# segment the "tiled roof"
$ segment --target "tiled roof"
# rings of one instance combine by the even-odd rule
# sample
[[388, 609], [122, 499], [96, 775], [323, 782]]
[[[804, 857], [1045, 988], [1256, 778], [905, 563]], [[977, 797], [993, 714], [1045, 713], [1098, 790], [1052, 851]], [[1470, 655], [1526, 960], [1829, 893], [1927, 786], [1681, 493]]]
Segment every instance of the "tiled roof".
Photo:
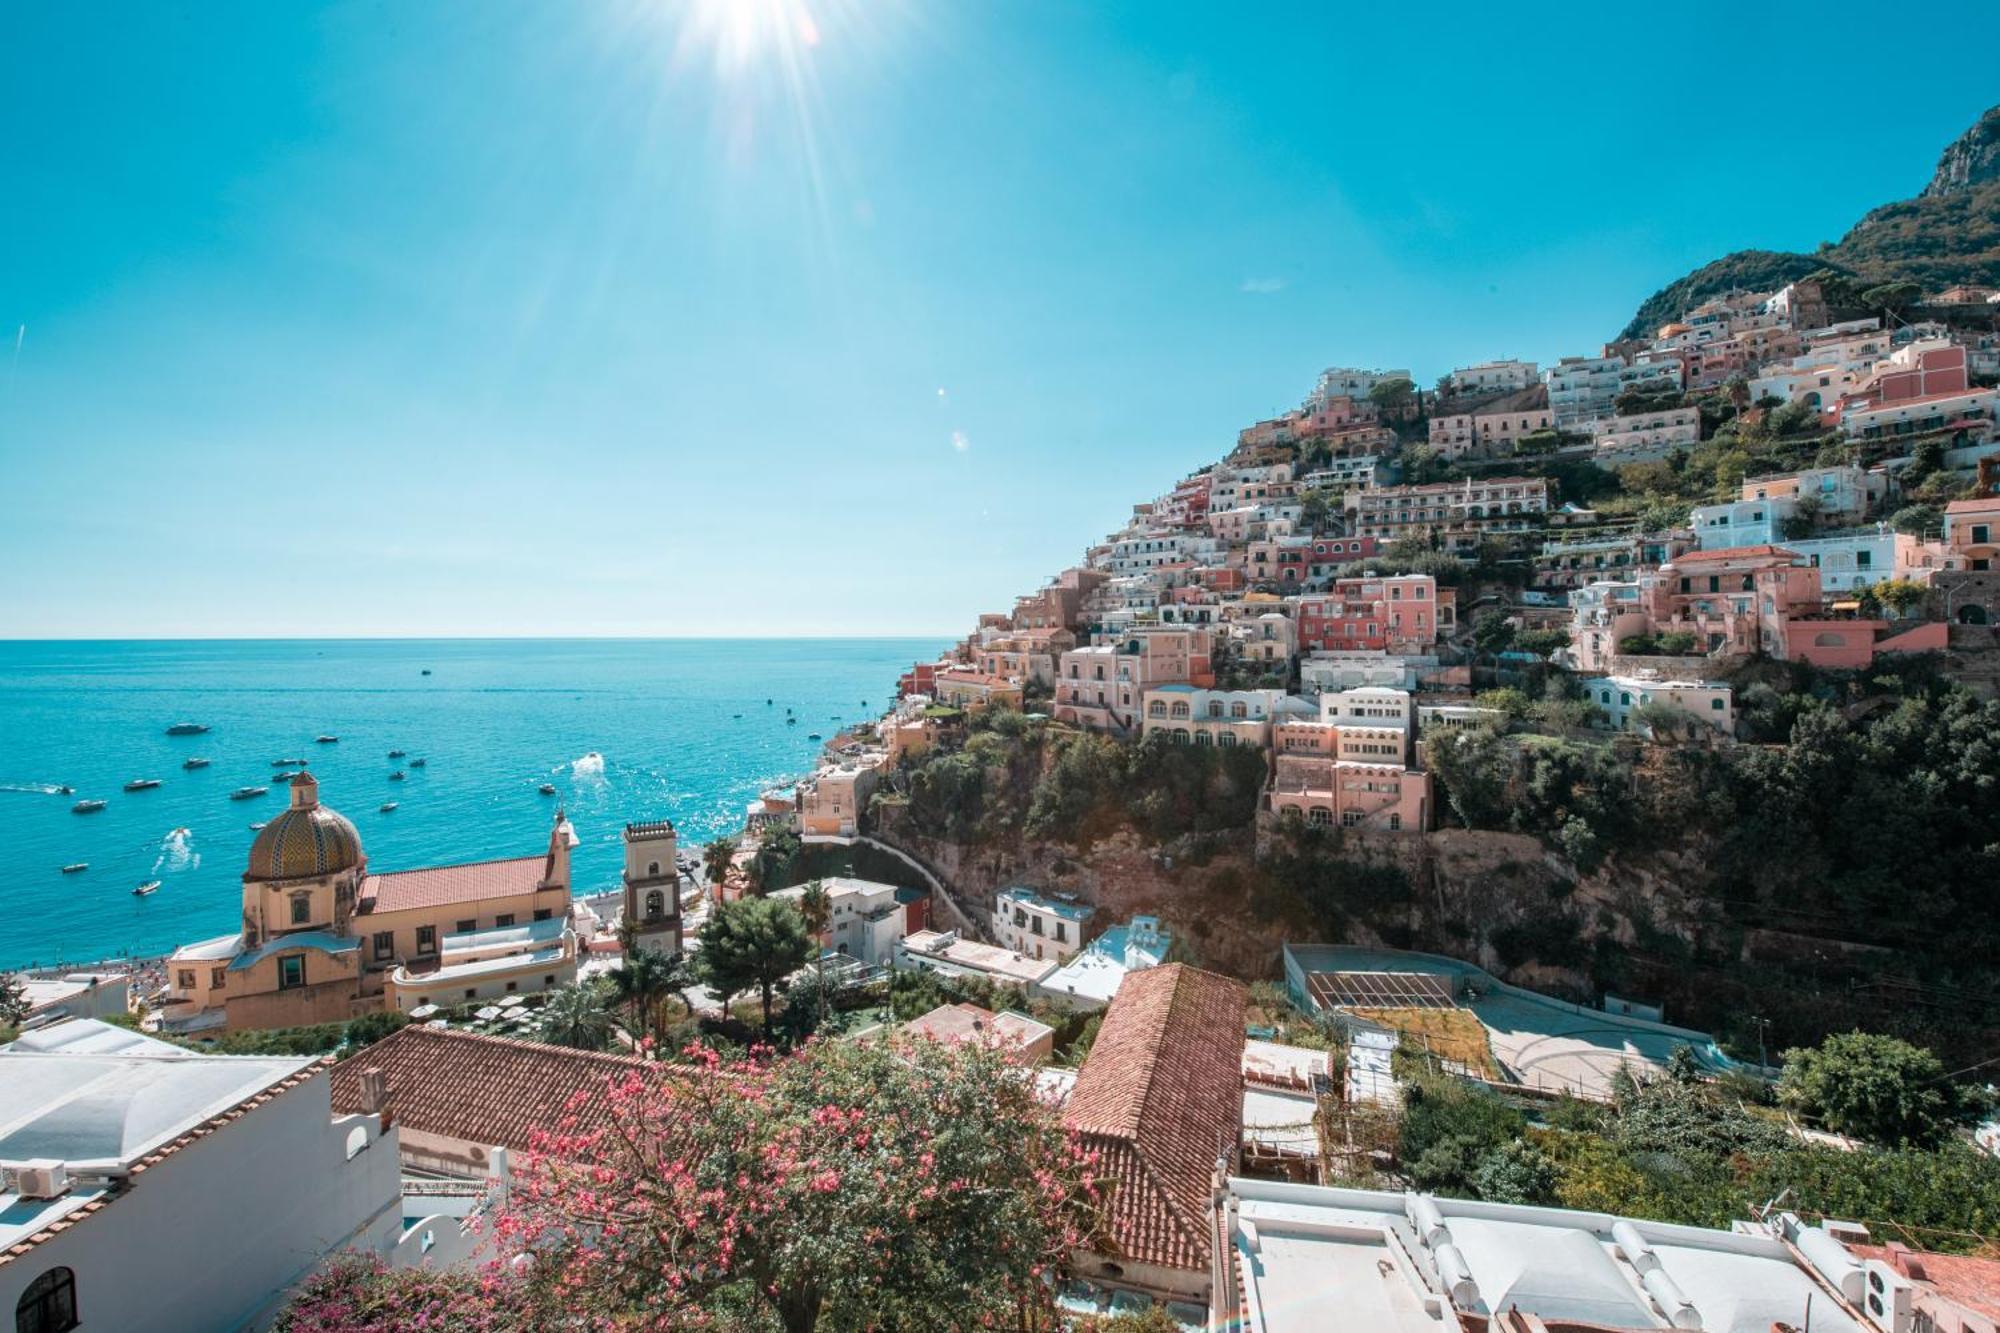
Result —
[[[1903, 1251], [1906, 1267], [1921, 1270], [1921, 1281], [1930, 1283], [1940, 1295], [1978, 1314], [1990, 1317], [2000, 1316], [2000, 1261], [1981, 1257]], [[1847, 1247], [1860, 1259], [1874, 1258], [1895, 1267], [1897, 1257], [1890, 1247], [1857, 1244]], [[1907, 1274], [1915, 1279], [1917, 1273], [1913, 1271]]]
[[545, 855], [479, 862], [367, 875], [359, 891], [360, 912], [389, 912], [522, 895], [534, 892], [542, 885], [547, 863]]
[[1123, 1255], [1138, 1261], [1198, 1272], [1207, 1268], [1209, 1251], [1208, 1198], [1218, 1157], [1234, 1157], [1241, 1129], [1242, 1058], [1247, 990], [1241, 982], [1180, 964], [1169, 964], [1129, 974], [1113, 1000], [1065, 1109], [1065, 1124], [1100, 1154], [1101, 1170], [1112, 1190], [1108, 1216], [1111, 1233]]
[[1981, 512], [2000, 507], [2000, 497], [1988, 496], [1950, 501], [1945, 507], [1945, 513], [1960, 513]]
[[[359, 1112], [363, 1104], [362, 1075], [371, 1068], [383, 1073], [388, 1105], [396, 1122], [422, 1132], [517, 1150], [530, 1148], [536, 1129], [554, 1132], [566, 1115], [575, 1115], [579, 1132], [608, 1124], [607, 1079], [660, 1067], [636, 1058], [580, 1051], [551, 1045], [411, 1025], [338, 1063], [333, 1069], [333, 1108], [339, 1114]], [[573, 1112], [568, 1108], [570, 1098], [581, 1091], [589, 1098]]]
[[1748, 546], [1689, 551], [1675, 557], [1670, 563], [1676, 566], [1710, 561], [1775, 556], [1795, 557], [1796, 553], [1784, 547], [1770, 544], [1760, 544]]

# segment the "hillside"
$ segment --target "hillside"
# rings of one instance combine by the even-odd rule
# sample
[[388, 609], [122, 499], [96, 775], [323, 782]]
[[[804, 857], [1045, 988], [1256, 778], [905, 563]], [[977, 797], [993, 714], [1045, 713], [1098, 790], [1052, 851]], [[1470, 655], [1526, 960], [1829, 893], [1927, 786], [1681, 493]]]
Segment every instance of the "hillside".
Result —
[[2000, 284], [2000, 107], [1995, 107], [1943, 151], [1929, 185], [1915, 198], [1878, 207], [1867, 214], [1838, 241], [1811, 254], [1762, 250], [1742, 250], [1711, 262], [1655, 292], [1638, 309], [1620, 337], [1647, 336], [1703, 300], [1735, 290], [1776, 287], [1824, 268], [1851, 275], [1867, 283], [1913, 281], [1930, 290], [1956, 283]]

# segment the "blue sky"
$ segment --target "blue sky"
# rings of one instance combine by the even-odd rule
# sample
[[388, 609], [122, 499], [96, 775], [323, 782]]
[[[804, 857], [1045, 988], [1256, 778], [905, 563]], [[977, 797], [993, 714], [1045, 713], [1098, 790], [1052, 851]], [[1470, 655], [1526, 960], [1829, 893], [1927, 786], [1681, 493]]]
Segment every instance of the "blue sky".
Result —
[[[1226, 450], [1237, 427], [1294, 404], [1326, 364], [1409, 365], [1426, 381], [1458, 362], [1591, 351], [1658, 285], [1734, 247], [1812, 248], [1877, 203], [1916, 192], [1942, 147], [1994, 99], [1991, 81], [1865, 6], [1819, 5], [1807, 24], [1737, 5], [1598, 15], [1557, 33], [1495, 22], [1491, 8], [747, 0], [461, 3], [119, 5], [20, 3], [0, 10], [0, 467], [0, 635], [812, 634], [953, 632], [1059, 569], [1138, 501]], [[1992, 49], [2000, 7], [1965, 5], [1949, 50]]]

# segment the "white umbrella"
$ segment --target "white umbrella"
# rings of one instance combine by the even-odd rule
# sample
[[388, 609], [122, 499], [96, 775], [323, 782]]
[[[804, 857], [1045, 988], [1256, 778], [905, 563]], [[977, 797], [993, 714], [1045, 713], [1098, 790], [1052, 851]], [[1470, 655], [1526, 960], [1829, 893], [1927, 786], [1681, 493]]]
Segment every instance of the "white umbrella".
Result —
[[410, 1019], [420, 1021], [430, 1018], [440, 1012], [435, 1004], [426, 1003], [410, 1011]]
[[502, 1011], [496, 1006], [486, 1006], [476, 1011], [475, 1018], [482, 1022], [490, 1022], [500, 1017]]

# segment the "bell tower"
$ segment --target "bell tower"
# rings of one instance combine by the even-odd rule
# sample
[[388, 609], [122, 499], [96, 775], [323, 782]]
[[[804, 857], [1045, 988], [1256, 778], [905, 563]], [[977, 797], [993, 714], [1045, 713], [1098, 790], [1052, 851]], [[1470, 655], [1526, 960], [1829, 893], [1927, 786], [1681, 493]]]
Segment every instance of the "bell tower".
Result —
[[660, 820], [626, 825], [623, 835], [625, 853], [623, 919], [632, 934], [634, 945], [670, 954], [680, 954], [682, 945], [676, 830], [670, 821]]

